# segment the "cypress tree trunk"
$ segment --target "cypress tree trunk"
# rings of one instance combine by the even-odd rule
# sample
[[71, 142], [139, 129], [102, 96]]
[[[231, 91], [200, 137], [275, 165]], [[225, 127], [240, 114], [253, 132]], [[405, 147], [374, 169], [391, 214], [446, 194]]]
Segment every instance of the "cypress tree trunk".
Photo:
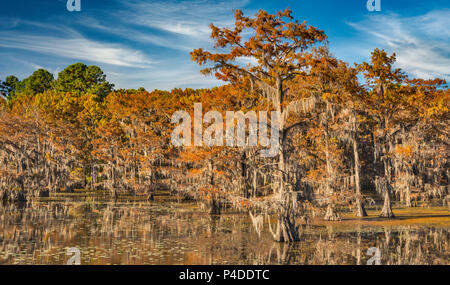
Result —
[[[393, 218], [395, 217], [392, 210], [391, 205], [390, 193], [391, 185], [391, 170], [390, 159], [388, 155], [389, 149], [392, 149], [391, 139], [388, 135], [387, 125], [389, 125], [385, 115], [382, 121], [382, 127], [384, 135], [383, 140], [383, 158], [384, 174], [382, 192], [384, 195], [384, 203], [382, 211], [380, 215], [381, 218]], [[383, 86], [381, 86], [381, 92], [383, 92]]]
[[213, 197], [211, 197], [211, 199], [208, 204], [209, 208], [209, 214], [214, 215], [219, 215], [221, 212], [220, 202], [218, 201]]
[[285, 181], [285, 172], [286, 168], [285, 161], [285, 155], [282, 147], [280, 142], [280, 146], [279, 161], [278, 166], [280, 170], [280, 176], [278, 188], [278, 194], [281, 200], [282, 209], [278, 216], [276, 232], [273, 235], [275, 241], [280, 242], [294, 242], [300, 240], [299, 236], [298, 227], [295, 220], [295, 213], [292, 205], [297, 202], [292, 200], [291, 194], [286, 192], [286, 189], [284, 185]]
[[360, 181], [360, 164], [358, 151], [357, 130], [356, 115], [353, 111], [353, 121], [354, 125], [353, 126], [354, 130], [353, 137], [353, 142], [354, 162], [355, 176], [356, 200], [356, 216], [358, 217], [362, 217], [367, 216], [367, 215], [362, 199]]
[[405, 203], [406, 207], [412, 207], [411, 200], [411, 193], [409, 181], [406, 183], [408, 183], [407, 188], [405, 200], [406, 200]]
[[[211, 195], [210, 199], [207, 204], [209, 208], [209, 213], [212, 215], [216, 215], [220, 214], [221, 210], [221, 208], [220, 197], [216, 197], [216, 195], [212, 194], [214, 195]], [[208, 163], [208, 167], [206, 179], [208, 184], [213, 185], [215, 184], [213, 171], [214, 169], [213, 161], [209, 159]]]
[[299, 227], [295, 226], [295, 221], [293, 221], [289, 215], [280, 215], [278, 218], [277, 227], [277, 231], [275, 237], [275, 241], [280, 242], [292, 242], [299, 241], [299, 235], [298, 228]]
[[[328, 129], [328, 111], [330, 107], [329, 102], [326, 102], [325, 119], [324, 125], [325, 131], [325, 145], [326, 167], [326, 195], [331, 196], [334, 192], [333, 188], [331, 185], [334, 175], [333, 167], [331, 162], [329, 146], [329, 141], [330, 137]], [[330, 221], [339, 221], [341, 220], [339, 215], [335, 209], [334, 201], [329, 197], [329, 202], [327, 208], [326, 214], [323, 220]]]
[[326, 215], [325, 214], [324, 220], [329, 221], [341, 221], [341, 219], [339, 215], [336, 211], [333, 203], [329, 203], [327, 208]]
[[393, 218], [395, 217], [392, 210], [391, 206], [390, 193], [389, 189], [385, 189], [384, 194], [384, 203], [382, 211], [380, 215], [381, 218]]
[[300, 240], [299, 235], [299, 227], [295, 223], [294, 216], [288, 212], [284, 211], [278, 215], [277, 222], [276, 231], [274, 232], [271, 226], [270, 219], [268, 222], [270, 231], [273, 237], [276, 242], [295, 242]]
[[272, 233], [275, 241], [282, 242], [294, 242], [299, 240], [299, 234], [295, 219], [295, 204], [298, 202], [292, 200], [292, 193], [287, 192], [285, 185], [286, 181], [286, 157], [284, 141], [284, 115], [282, 106], [284, 98], [282, 80], [280, 76], [277, 76], [276, 88], [277, 90], [275, 100], [276, 109], [279, 113], [280, 117], [278, 121], [278, 126], [280, 134], [279, 137], [278, 162], [278, 185], [274, 192], [278, 195], [281, 203], [281, 210], [279, 211], [276, 232]]

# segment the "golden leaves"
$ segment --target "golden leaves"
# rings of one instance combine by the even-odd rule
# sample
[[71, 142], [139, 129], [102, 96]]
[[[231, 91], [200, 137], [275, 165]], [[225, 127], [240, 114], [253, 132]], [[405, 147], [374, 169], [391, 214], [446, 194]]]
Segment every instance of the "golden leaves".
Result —
[[395, 153], [398, 155], [402, 156], [406, 158], [408, 158], [412, 157], [413, 153], [413, 149], [412, 146], [406, 145], [402, 145], [404, 146], [397, 146], [395, 149]]

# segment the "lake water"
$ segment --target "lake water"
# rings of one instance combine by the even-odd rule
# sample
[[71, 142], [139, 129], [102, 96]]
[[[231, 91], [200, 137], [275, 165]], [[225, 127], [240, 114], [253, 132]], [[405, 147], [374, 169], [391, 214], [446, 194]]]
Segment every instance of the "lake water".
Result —
[[74, 247], [80, 250], [81, 264], [129, 264], [133, 265], [150, 264], [331, 264], [366, 264], [371, 256], [367, 254], [368, 249], [374, 247], [379, 251], [381, 264], [450, 264], [450, 232], [448, 227], [408, 226], [398, 226], [392, 227], [359, 225], [351, 228], [332, 225], [322, 226], [303, 225], [301, 231], [301, 241], [293, 244], [282, 244], [273, 242], [267, 228], [267, 223], [260, 237], [253, 228], [248, 213], [227, 212], [219, 216], [211, 216], [194, 202], [159, 201], [155, 202], [118, 202], [76, 201], [64, 198], [57, 202], [34, 201], [22, 206], [8, 204], [0, 205], [0, 264], [66, 264], [68, 259], [67, 250]]

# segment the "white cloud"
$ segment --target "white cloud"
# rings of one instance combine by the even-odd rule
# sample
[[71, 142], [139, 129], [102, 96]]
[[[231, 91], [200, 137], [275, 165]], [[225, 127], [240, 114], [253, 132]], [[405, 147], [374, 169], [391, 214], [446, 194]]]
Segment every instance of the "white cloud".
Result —
[[349, 25], [360, 31], [364, 32], [368, 37], [365, 39], [373, 46], [386, 49], [390, 52], [395, 52], [397, 56], [397, 65], [408, 73], [416, 77], [427, 78], [433, 78], [438, 77], [446, 79], [450, 79], [450, 31], [450, 9], [436, 10], [423, 15], [412, 17], [402, 17], [396, 14], [385, 15], [381, 14], [376, 15], [372, 15], [364, 21], [357, 23], [349, 23]]
[[153, 33], [148, 32], [144, 33], [134, 29], [125, 26], [118, 22], [116, 26], [107, 26], [103, 24], [98, 20], [93, 18], [82, 18], [79, 23], [80, 24], [87, 27], [91, 29], [95, 29], [106, 33], [118, 36], [125, 39], [137, 42], [151, 44], [156, 46], [160, 46], [182, 51], [189, 51], [192, 49], [186, 46], [182, 39], [175, 37], [159, 36]]
[[21, 34], [14, 34], [1, 32], [0, 37], [3, 39], [0, 42], [0, 47], [19, 49], [57, 56], [80, 60], [86, 60], [101, 63], [129, 67], [136, 67], [143, 68], [148, 67], [154, 62], [141, 52], [116, 44], [108, 44], [90, 40], [80, 36], [78, 37], [65, 38], [48, 36]]
[[[205, 77], [198, 71], [202, 68], [190, 61], [189, 52], [198, 47], [212, 48], [209, 24], [213, 23], [218, 26], [232, 26], [234, 22], [232, 9], [244, 9], [250, 0], [193, 0], [179, 2], [158, 0], [154, 1], [136, 0], [118, 1], [120, 7], [115, 11], [106, 10], [95, 16], [87, 13], [75, 18], [61, 18], [59, 23], [37, 22], [22, 20], [13, 21], [0, 32], [0, 47], [9, 52], [14, 49], [32, 51], [29, 57], [23, 58], [23, 62], [19, 62], [18, 58], [8, 58], [8, 69], [13, 71], [11, 63], [16, 65], [16, 70], [31, 72], [38, 66], [44, 66], [48, 69], [63, 68], [69, 61], [76, 60], [103, 63], [102, 67], [111, 82], [115, 83], [117, 88], [136, 88], [142, 85], [148, 89], [168, 89], [177, 87], [184, 88], [188, 87], [199, 88], [216, 86], [224, 83], [213, 77]], [[250, 58], [243, 58], [240, 63], [245, 64], [255, 62]], [[155, 47], [164, 47], [167, 49], [159, 49]], [[81, 33], [86, 30], [91, 33]], [[98, 34], [98, 38], [91, 37]]]
[[233, 24], [233, 9], [237, 9], [245, 7], [249, 1], [247, 0], [214, 1], [210, 0], [196, 0], [194, 1], [183, 1], [179, 2], [169, 1], [150, 2], [146, 1], [135, 1], [126, 4], [129, 10], [123, 13], [123, 19], [128, 19], [131, 23], [148, 27], [155, 28], [168, 32], [196, 38], [207, 39], [210, 33], [209, 24], [214, 23], [221, 26]]
[[182, 65], [175, 69], [171, 68], [167, 69], [157, 67], [150, 69], [140, 70], [132, 72], [127, 72], [123, 70], [112, 71], [106, 68], [105, 72], [110, 80], [115, 83], [118, 88], [137, 88], [142, 86], [149, 90], [157, 89], [168, 90], [175, 88], [202, 88], [216, 86], [224, 84], [224, 82], [218, 80], [213, 76], [203, 76], [198, 70], [195, 65]]

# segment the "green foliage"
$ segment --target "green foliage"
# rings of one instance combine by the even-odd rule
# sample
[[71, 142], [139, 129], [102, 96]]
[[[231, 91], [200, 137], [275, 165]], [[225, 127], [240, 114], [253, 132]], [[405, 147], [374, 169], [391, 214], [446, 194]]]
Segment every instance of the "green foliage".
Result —
[[8, 101], [12, 99], [15, 95], [15, 93], [20, 83], [19, 79], [15, 76], [14, 75], [11, 75], [7, 76], [4, 82], [1, 82], [0, 80], [0, 92]]
[[19, 83], [16, 89], [16, 92], [21, 93], [32, 96], [46, 91], [52, 89], [52, 86], [54, 79], [53, 75], [45, 69], [38, 69], [30, 76]]
[[100, 101], [104, 99], [113, 89], [114, 85], [110, 83], [106, 80], [106, 76], [98, 66], [88, 66], [82, 63], [76, 63], [71, 65], [70, 65], [58, 74], [58, 78], [54, 85], [54, 90], [61, 92], [67, 92], [74, 93], [78, 95], [88, 93], [97, 95], [97, 100]]

